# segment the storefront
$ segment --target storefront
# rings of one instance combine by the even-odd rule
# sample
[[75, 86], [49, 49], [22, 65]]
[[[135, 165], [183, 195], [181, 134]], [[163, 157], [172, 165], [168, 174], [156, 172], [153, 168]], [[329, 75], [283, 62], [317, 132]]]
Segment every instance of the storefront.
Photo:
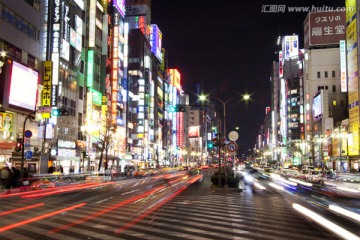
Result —
[[59, 139], [57, 143], [57, 148], [52, 148], [52, 150], [51, 154], [54, 158], [55, 159], [50, 162], [52, 162], [52, 166], [55, 170], [56, 171], [60, 170], [60, 165], [62, 166], [64, 174], [75, 173], [79, 172], [80, 160], [80, 156], [78, 156], [76, 148], [76, 144], [75, 141], [67, 141], [61, 140]]
[[11, 161], [12, 153], [15, 147], [16, 143], [15, 141], [0, 141], [0, 167], [5, 166], [13, 167], [12, 166]]

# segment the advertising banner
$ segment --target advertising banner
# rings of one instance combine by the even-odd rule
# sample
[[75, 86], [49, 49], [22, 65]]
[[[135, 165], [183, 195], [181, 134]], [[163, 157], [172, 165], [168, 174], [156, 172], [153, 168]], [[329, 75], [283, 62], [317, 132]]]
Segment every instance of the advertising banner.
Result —
[[335, 12], [312, 12], [308, 14], [304, 22], [304, 46], [307, 50], [309, 47], [333, 44], [339, 44], [339, 40], [345, 40], [346, 16], [345, 12], [333, 11]]

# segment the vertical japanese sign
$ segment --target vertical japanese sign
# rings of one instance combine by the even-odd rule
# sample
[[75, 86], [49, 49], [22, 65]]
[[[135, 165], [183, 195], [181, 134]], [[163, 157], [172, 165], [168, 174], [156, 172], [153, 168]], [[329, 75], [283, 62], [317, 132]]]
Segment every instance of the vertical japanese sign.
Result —
[[[51, 93], [52, 79], [52, 62], [50, 61], [45, 61], [44, 64], [44, 71], [43, 84], [44, 88], [42, 92], [42, 106], [46, 106], [50, 108], [52, 100], [51, 102], [52, 95]], [[42, 118], [50, 118], [50, 113], [42, 113]]]
[[346, 0], [346, 10], [347, 8], [346, 17], [346, 29], [347, 69], [348, 85], [349, 119], [349, 130], [351, 134], [352, 138], [349, 139], [349, 155], [352, 156], [359, 155], [359, 99], [358, 68], [358, 64], [357, 55], [358, 49], [357, 45], [358, 41], [357, 36], [357, 28], [356, 24], [357, 20], [356, 15], [356, 1], [352, 0]]
[[96, 0], [90, 0], [89, 13], [89, 47], [95, 47], [95, 36], [96, 18]]
[[347, 81], [346, 64], [346, 44], [345, 40], [341, 40], [339, 44], [340, 52], [340, 72], [341, 88], [341, 92], [347, 92]]
[[53, 70], [52, 77], [52, 84], [54, 85], [58, 85], [59, 64], [60, 52], [61, 36], [60, 32], [61, 28], [61, 0], [55, 0], [52, 6], [53, 8], [52, 10], [51, 8], [52, 14], [52, 20], [51, 18], [52, 24], [52, 31], [51, 35], [52, 43], [51, 41], [52, 51], [51, 60], [53, 61], [52, 72]]
[[112, 58], [111, 75], [111, 115], [112, 123], [116, 125], [117, 110], [118, 90], [119, 92], [118, 79], [118, 73], [119, 57], [118, 53], [119, 37], [119, 24], [120, 18], [119, 14], [116, 13], [114, 16], [114, 21], [112, 45], [112, 50], [111, 54]]

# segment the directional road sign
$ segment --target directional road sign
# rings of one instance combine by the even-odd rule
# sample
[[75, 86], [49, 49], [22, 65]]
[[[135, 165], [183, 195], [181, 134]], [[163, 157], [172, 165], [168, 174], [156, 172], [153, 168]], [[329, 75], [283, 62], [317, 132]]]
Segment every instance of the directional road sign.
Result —
[[26, 151], [25, 154], [25, 158], [28, 159], [32, 159], [33, 155], [33, 152], [31, 151]]

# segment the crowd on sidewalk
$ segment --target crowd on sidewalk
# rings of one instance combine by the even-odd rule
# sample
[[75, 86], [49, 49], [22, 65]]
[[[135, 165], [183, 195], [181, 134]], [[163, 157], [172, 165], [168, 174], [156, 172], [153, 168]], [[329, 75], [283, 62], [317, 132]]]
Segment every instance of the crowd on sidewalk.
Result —
[[[1, 182], [0, 189], [1, 191], [10, 189], [18, 187], [20, 184], [19, 179], [20, 181], [21, 172], [19, 168], [17, 167], [13, 167], [3, 166], [0, 171]], [[28, 169], [24, 168], [23, 179], [28, 178], [28, 175], [27, 170]]]

